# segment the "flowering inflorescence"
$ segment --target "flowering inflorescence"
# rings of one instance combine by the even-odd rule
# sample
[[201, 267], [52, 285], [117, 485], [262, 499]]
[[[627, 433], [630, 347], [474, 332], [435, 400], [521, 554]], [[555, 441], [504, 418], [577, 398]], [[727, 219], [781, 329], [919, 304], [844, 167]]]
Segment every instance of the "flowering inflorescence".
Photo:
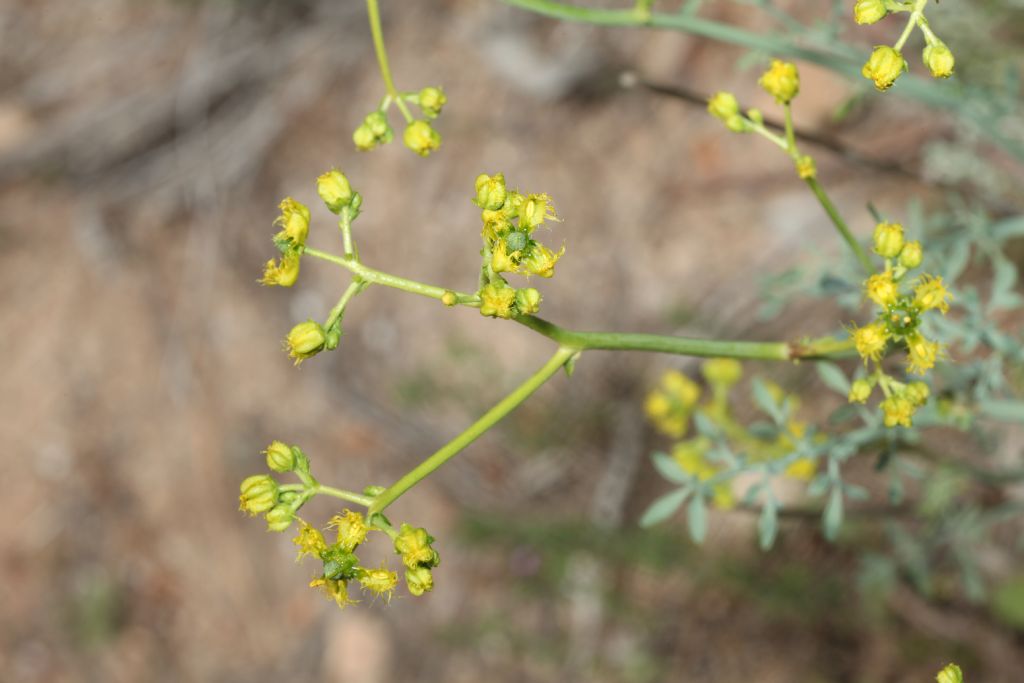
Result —
[[738, 100], [731, 92], [717, 92], [708, 100], [708, 112], [723, 122], [730, 131], [741, 133], [754, 132], [768, 139], [789, 154], [792, 159], [798, 176], [805, 180], [815, 178], [817, 174], [816, 165], [813, 158], [800, 152], [797, 146], [792, 126], [790, 109], [791, 103], [799, 93], [800, 87], [799, 71], [795, 64], [773, 59], [769, 68], [761, 76], [758, 82], [761, 87], [775, 99], [776, 103], [783, 106], [786, 114], [786, 129], [784, 137], [774, 133], [765, 126], [763, 113], [759, 110], [751, 108], [742, 113]]
[[[448, 99], [440, 87], [426, 87], [416, 92], [396, 92], [397, 97], [389, 94], [382, 101], [378, 109], [368, 114], [353, 133], [353, 142], [359, 151], [369, 151], [380, 145], [390, 143], [394, 138], [394, 131], [389, 122], [388, 111], [392, 104], [396, 104], [407, 121], [402, 138], [406, 147], [418, 154], [425, 157], [440, 147], [441, 137], [431, 123], [441, 112]], [[417, 106], [422, 114], [423, 118], [413, 119], [408, 109], [409, 104]]]
[[944, 353], [941, 344], [926, 338], [921, 329], [922, 316], [928, 311], [937, 310], [944, 315], [948, 311], [950, 295], [940, 278], [925, 274], [910, 282], [906, 275], [922, 263], [922, 247], [918, 241], [906, 241], [902, 225], [882, 221], [874, 230], [874, 252], [885, 259], [885, 270], [872, 274], [864, 283], [864, 295], [877, 307], [877, 315], [870, 324], [851, 327], [851, 335], [856, 349], [866, 365], [870, 362], [875, 367], [872, 373], [853, 382], [849, 397], [850, 402], [865, 403], [877, 385], [885, 395], [881, 404], [886, 426], [911, 426], [913, 414], [927, 401], [929, 393], [928, 385], [920, 381], [906, 383], [897, 381], [882, 369], [881, 360], [892, 343], [902, 346], [907, 350], [907, 371], [924, 376]]
[[948, 78], [953, 74], [955, 62], [954, 56], [948, 47], [931, 29], [925, 15], [927, 0], [902, 1], [898, 0], [857, 0], [854, 6], [854, 19], [859, 24], [873, 24], [891, 13], [907, 12], [909, 16], [903, 32], [894, 44], [876, 46], [862, 70], [862, 75], [873, 82], [876, 88], [883, 91], [889, 89], [908, 67], [901, 51], [916, 26], [922, 31], [926, 44], [921, 57], [934, 78]]
[[534, 275], [550, 279], [554, 274], [555, 265], [565, 252], [564, 244], [556, 253], [535, 238], [535, 230], [549, 221], [559, 221], [548, 194], [524, 194], [507, 188], [503, 174], [499, 173], [492, 176], [481, 174], [475, 181], [476, 197], [472, 200], [481, 210], [483, 248], [479, 292], [481, 314], [492, 317], [509, 318], [537, 313], [541, 302], [541, 294], [534, 288], [528, 287], [516, 289], [509, 284], [503, 274]]
[[300, 479], [300, 484], [282, 484], [269, 474], [259, 474], [248, 477], [241, 484], [240, 509], [252, 515], [263, 514], [269, 531], [282, 532], [298, 521], [298, 532], [292, 542], [298, 547], [297, 561], [308, 555], [322, 562], [322, 569], [309, 585], [320, 589], [341, 607], [356, 602], [349, 596], [349, 584], [355, 580], [365, 592], [389, 601], [398, 583], [398, 574], [384, 566], [374, 568], [362, 565], [356, 552], [372, 530], [388, 535], [405, 568], [406, 585], [410, 594], [419, 596], [433, 588], [432, 569], [440, 563], [440, 557], [432, 545], [434, 539], [423, 529], [404, 524], [396, 531], [380, 514], [370, 521], [361, 513], [347, 509], [328, 520], [327, 529], [335, 531], [333, 543], [328, 543], [324, 533], [297, 516], [298, 510], [313, 496], [323, 493], [368, 504], [381, 489], [370, 486], [362, 496], [321, 486], [311, 475], [309, 460], [298, 447], [274, 440], [264, 452], [269, 469], [276, 473], [292, 473]]
[[[771, 382], [762, 382], [776, 404], [787, 404], [790, 414], [778, 432], [770, 435], [753, 432], [735, 418], [730, 403], [732, 390], [742, 377], [742, 366], [734, 359], [720, 358], [704, 361], [701, 371], [710, 394], [701, 399], [705, 392], [700, 384], [679, 371], [671, 370], [665, 373], [658, 384], [645, 398], [644, 411], [657, 430], [676, 441], [671, 450], [671, 456], [681, 470], [702, 483], [717, 477], [712, 486], [712, 499], [717, 507], [727, 509], [734, 506], [735, 500], [730, 482], [720, 476], [726, 469], [726, 463], [714, 460], [710, 457], [715, 445], [705, 433], [683, 440], [698, 412], [737, 450], [744, 452], [748, 462], [768, 462], [781, 459], [792, 453], [794, 440], [803, 438], [808, 427], [805, 423], [791, 416], [799, 407], [798, 397], [786, 394], [781, 388]], [[786, 476], [801, 480], [811, 479], [815, 472], [815, 461], [802, 457], [792, 461], [783, 471]]]

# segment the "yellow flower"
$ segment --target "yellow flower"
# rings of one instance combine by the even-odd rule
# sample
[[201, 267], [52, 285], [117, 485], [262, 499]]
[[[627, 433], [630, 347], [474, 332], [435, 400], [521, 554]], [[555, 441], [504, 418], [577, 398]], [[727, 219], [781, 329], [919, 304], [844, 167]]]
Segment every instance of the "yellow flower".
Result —
[[389, 602], [398, 580], [397, 573], [393, 571], [389, 571], [382, 565], [381, 569], [364, 570], [360, 573], [358, 580], [363, 588], [379, 596], [384, 596], [385, 600]]
[[709, 384], [722, 387], [723, 389], [727, 389], [737, 383], [742, 378], [742, 366], [737, 360], [729, 358], [714, 358], [704, 362], [701, 369], [702, 373]]
[[441, 136], [431, 126], [427, 121], [421, 120], [416, 120], [409, 124], [406, 128], [403, 134], [403, 141], [407, 148], [424, 157], [429, 156], [430, 153], [439, 149], [441, 142]]
[[312, 588], [321, 587], [326, 596], [334, 600], [338, 607], [343, 608], [350, 604], [355, 604], [359, 601], [349, 599], [346, 581], [338, 579], [327, 579], [322, 577], [313, 580], [309, 585]]
[[799, 93], [799, 78], [797, 68], [794, 64], [777, 60], [773, 60], [770, 67], [760, 78], [759, 83], [763, 89], [773, 96], [779, 104], [787, 104]]
[[299, 365], [303, 361], [319, 353], [324, 347], [327, 341], [326, 334], [322, 326], [314, 321], [310, 320], [293, 327], [286, 338], [284, 344], [291, 357], [295, 359], [295, 365]]
[[788, 465], [784, 473], [788, 477], [799, 480], [807, 481], [814, 477], [816, 470], [816, 462], [810, 458], [800, 458]]
[[943, 285], [941, 277], [933, 277], [925, 275], [920, 278], [915, 288], [914, 303], [923, 310], [938, 309], [943, 314], [948, 313], [949, 305], [947, 300], [952, 297]]
[[848, 401], [851, 402], [865, 403], [872, 393], [872, 385], [868, 380], [862, 379], [857, 379], [852, 384], [848, 396]]
[[929, 45], [924, 48], [923, 55], [923, 60], [930, 70], [933, 77], [938, 78], [948, 78], [953, 74], [955, 63], [954, 55], [944, 43], [939, 42], [933, 45]]
[[885, 6], [884, 0], [857, 0], [854, 6], [854, 17], [857, 24], [873, 24], [885, 17], [888, 11]]
[[481, 173], [475, 180], [476, 197], [473, 202], [486, 211], [500, 210], [506, 201], [507, 191], [503, 173], [498, 173], [493, 176]]
[[557, 262], [565, 254], [565, 245], [562, 246], [559, 252], [555, 253], [542, 244], [536, 243], [529, 251], [529, 253], [523, 261], [523, 265], [529, 273], [545, 278], [551, 278], [554, 274], [554, 269]]
[[518, 261], [521, 255], [521, 251], [514, 251], [509, 253], [505, 239], [499, 239], [492, 252], [491, 265], [492, 269], [495, 273], [514, 272], [518, 271]]
[[421, 110], [429, 119], [435, 118], [440, 114], [443, 107], [447, 103], [447, 98], [443, 91], [438, 87], [425, 87], [418, 93], [418, 103]]
[[886, 427], [893, 427], [899, 425], [906, 427], [912, 426], [912, 417], [915, 411], [915, 407], [911, 401], [900, 395], [894, 395], [884, 400], [880, 405], [884, 414], [884, 423]]
[[893, 279], [892, 271], [886, 271], [882, 273], [877, 273], [869, 277], [864, 286], [866, 296], [880, 306], [887, 306], [895, 303], [898, 295], [898, 289]]
[[907, 339], [907, 345], [909, 357], [909, 361], [908, 368], [910, 372], [918, 374], [924, 374], [935, 365], [936, 360], [941, 352], [941, 345], [937, 342], [931, 342], [926, 339], [919, 333], [915, 333]]
[[[705, 481], [718, 474], [720, 468], [711, 463], [706, 457], [706, 453], [711, 445], [709, 440], [705, 437], [699, 437], [689, 441], [677, 443], [672, 450], [672, 457], [683, 471], [695, 477], [700, 481]], [[727, 482], [720, 482], [712, 487], [712, 498], [715, 506], [725, 510], [733, 507], [735, 502], [731, 488]]]
[[904, 246], [904, 235], [902, 225], [897, 223], [881, 222], [876, 225], [873, 236], [874, 245], [874, 249], [877, 254], [886, 259], [893, 258], [899, 255]]
[[351, 552], [366, 539], [369, 528], [360, 513], [345, 509], [342, 515], [333, 515], [328, 524], [328, 528], [337, 528], [337, 543], [347, 552]]
[[275, 220], [275, 224], [282, 227], [282, 232], [278, 233], [293, 244], [300, 246], [304, 245], [309, 232], [310, 214], [309, 209], [304, 205], [290, 197], [286, 197], [280, 204], [281, 215]]
[[919, 241], [912, 241], [905, 244], [899, 255], [899, 261], [900, 265], [907, 269], [917, 268], [923, 260], [923, 252], [922, 247]]
[[546, 194], [531, 194], [526, 196], [519, 209], [519, 229], [531, 232], [548, 220], [560, 221], [551, 202], [551, 198]]
[[304, 521], [300, 520], [300, 527], [298, 533], [292, 542], [300, 548], [296, 559], [297, 563], [303, 556], [308, 555], [319, 559], [321, 553], [327, 549], [327, 545], [321, 532], [317, 529]]
[[515, 290], [508, 286], [498, 286], [494, 284], [489, 284], [480, 290], [481, 304], [480, 311], [482, 315], [507, 319], [512, 317], [514, 312]]
[[300, 255], [294, 251], [288, 251], [275, 263], [274, 259], [270, 259], [265, 265], [263, 276], [259, 282], [264, 285], [290, 287], [296, 282], [300, 268]]
[[853, 329], [853, 339], [858, 354], [866, 361], [870, 360], [875, 361], [879, 360], [888, 340], [888, 333], [883, 324], [873, 323], [862, 327]]
[[906, 63], [901, 53], [892, 47], [888, 46], [877, 46], [862, 69], [862, 75], [874, 82], [876, 88], [881, 91], [889, 89], [906, 68]]
[[928, 385], [923, 382], [918, 381], [912, 383], [906, 387], [904, 394], [909, 400], [917, 406], [922, 406], [927, 402], [930, 392]]
[[804, 155], [796, 160], [796, 169], [800, 179], [816, 178], [816, 165], [814, 159], [808, 155]]

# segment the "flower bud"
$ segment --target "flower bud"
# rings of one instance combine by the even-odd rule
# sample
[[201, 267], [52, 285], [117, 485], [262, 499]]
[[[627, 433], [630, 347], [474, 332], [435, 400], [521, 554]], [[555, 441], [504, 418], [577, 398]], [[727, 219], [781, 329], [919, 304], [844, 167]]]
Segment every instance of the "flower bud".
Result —
[[441, 137], [430, 125], [427, 121], [421, 120], [417, 120], [408, 125], [405, 130], [403, 136], [403, 141], [407, 148], [421, 156], [426, 157], [432, 152], [438, 150], [441, 144]]
[[385, 143], [390, 142], [393, 137], [393, 130], [390, 125], [384, 112], [378, 111], [374, 111], [365, 117], [364, 123], [377, 140]]
[[300, 268], [300, 254], [296, 251], [288, 251], [276, 262], [272, 258], [265, 264], [263, 276], [259, 282], [264, 285], [290, 287], [296, 282]]
[[848, 402], [865, 403], [872, 393], [872, 385], [868, 380], [862, 379], [857, 379], [852, 384], [848, 396]]
[[899, 255], [904, 246], [904, 238], [903, 229], [900, 224], [896, 223], [881, 222], [876, 225], [873, 237], [875, 252], [880, 256], [887, 259], [894, 258]]
[[778, 60], [773, 60], [770, 67], [759, 79], [759, 83], [763, 89], [774, 97], [778, 104], [788, 104], [799, 92], [799, 76], [795, 64]]
[[294, 512], [289, 504], [278, 504], [265, 514], [265, 518], [269, 531], [278, 532], [282, 532], [288, 529], [294, 519]]
[[737, 114], [725, 120], [726, 127], [731, 131], [739, 133], [744, 133], [752, 131], [751, 124], [742, 115]]
[[409, 592], [414, 596], [420, 596], [427, 592], [431, 591], [433, 587], [432, 571], [426, 567], [418, 567], [413, 569], [408, 569], [405, 574], [406, 581]]
[[885, 17], [888, 12], [885, 6], [884, 0], [857, 0], [854, 7], [854, 17], [857, 24], [873, 24]]
[[763, 113], [759, 109], [753, 108], [749, 108], [746, 113], [747, 118], [756, 124], [762, 125], [764, 121]]
[[351, 552], [365, 540], [369, 529], [363, 517], [360, 513], [345, 509], [342, 515], [334, 515], [327, 526], [337, 528], [337, 542], [346, 552]]
[[455, 292], [450, 290], [446, 290], [440, 299], [443, 305], [450, 307], [454, 307], [458, 302], [458, 297]]
[[869, 360], [878, 361], [888, 342], [889, 334], [884, 325], [876, 322], [868, 325], [854, 329], [852, 335], [857, 352], [864, 359], [865, 363]]
[[474, 203], [486, 211], [496, 211], [504, 206], [507, 196], [507, 191], [503, 174], [498, 173], [493, 176], [481, 174], [475, 180], [476, 197]]
[[534, 288], [525, 288], [516, 290], [515, 299], [516, 307], [521, 315], [531, 315], [535, 314], [539, 311], [541, 300], [540, 292]]
[[955, 664], [950, 663], [937, 674], [936, 679], [937, 683], [964, 683], [963, 675], [961, 669]]
[[252, 515], [268, 512], [276, 504], [278, 495], [278, 484], [270, 475], [254, 475], [245, 479], [240, 485], [240, 509]]
[[378, 140], [368, 125], [362, 124], [356, 128], [353, 134], [353, 141], [356, 147], [360, 151], [369, 151], [378, 145]]
[[742, 378], [742, 365], [736, 360], [729, 358], [713, 358], [704, 362], [701, 368], [702, 373], [709, 384], [726, 389], [736, 384]]
[[892, 47], [888, 46], [877, 46], [862, 69], [862, 75], [873, 81], [876, 88], [881, 91], [889, 89], [906, 68], [906, 63], [901, 53]]
[[930, 394], [930, 390], [927, 384], [923, 382], [918, 381], [910, 383], [905, 389], [904, 394], [909, 400], [917, 406], [921, 406], [925, 404]]
[[266, 457], [268, 468], [276, 472], [284, 473], [294, 470], [296, 466], [296, 458], [292, 448], [280, 441], [274, 440], [267, 448], [264, 452]]
[[889, 271], [882, 273], [877, 273], [869, 277], [864, 286], [866, 296], [880, 306], [887, 306], [895, 303], [898, 295], [898, 289], [893, 279], [892, 273]]
[[282, 232], [278, 235], [292, 244], [300, 246], [305, 244], [308, 234], [310, 219], [310, 213], [308, 207], [287, 196], [280, 204], [281, 215], [275, 220], [275, 224], [282, 227]]
[[917, 268], [922, 263], [923, 257], [923, 252], [922, 247], [919, 241], [912, 241], [905, 244], [899, 255], [899, 262], [901, 266], [907, 269]]
[[319, 195], [331, 212], [337, 214], [352, 201], [353, 192], [347, 177], [339, 171], [333, 169], [317, 177], [317, 190]]
[[299, 365], [303, 361], [317, 354], [324, 348], [326, 341], [325, 329], [314, 321], [310, 320], [293, 327], [286, 338], [285, 345], [291, 357], [295, 359], [295, 365]]
[[730, 118], [739, 114], [739, 105], [737, 100], [733, 94], [726, 92], [717, 92], [709, 99], [708, 106], [708, 111], [715, 117], [726, 123]]
[[924, 48], [923, 55], [923, 60], [930, 70], [933, 77], [938, 78], [948, 78], [953, 74], [955, 62], [954, 55], [944, 43], [939, 42], [933, 45], [929, 45]]
[[440, 114], [443, 107], [447, 101], [447, 97], [441, 89], [436, 87], [426, 87], [421, 90], [418, 95], [418, 103], [421, 110], [428, 119], [434, 119]]
[[440, 560], [438, 553], [431, 546], [434, 540], [423, 528], [415, 528], [406, 523], [402, 523], [398, 536], [394, 540], [394, 549], [402, 558], [403, 562], [407, 568], [412, 569], [419, 567], [434, 567], [438, 565]]
[[898, 395], [894, 395], [885, 399], [880, 405], [884, 415], [884, 423], [886, 427], [894, 427], [898, 425], [908, 427], [912, 427], [912, 418], [915, 411], [915, 407], [909, 400], [902, 396]]

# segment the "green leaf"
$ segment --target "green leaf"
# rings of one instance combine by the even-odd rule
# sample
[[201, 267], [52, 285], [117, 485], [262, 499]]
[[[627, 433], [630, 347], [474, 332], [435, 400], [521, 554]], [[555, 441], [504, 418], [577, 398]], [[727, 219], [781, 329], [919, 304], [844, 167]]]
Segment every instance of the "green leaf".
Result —
[[979, 402], [977, 406], [980, 413], [986, 417], [1004, 422], [1017, 423], [1024, 423], [1024, 401], [1004, 400], [988, 400]]
[[775, 401], [764, 382], [759, 378], [755, 378], [752, 387], [752, 395], [757, 406], [765, 413], [777, 424], [783, 422], [783, 414], [781, 409]]
[[702, 495], [698, 494], [690, 500], [687, 511], [687, 518], [689, 533], [693, 541], [698, 545], [702, 543], [706, 536], [707, 526], [705, 501]]
[[824, 537], [831, 542], [835, 541], [843, 521], [844, 511], [844, 504], [842, 492], [839, 487], [834, 487], [831, 492], [827, 503], [824, 509], [822, 518], [823, 528]]
[[683, 487], [662, 496], [654, 501], [642, 516], [639, 522], [641, 527], [650, 527], [664, 521], [674, 514], [691, 493], [690, 487]]
[[1020, 631], [1024, 631], [1024, 574], [1020, 574], [1003, 583], [992, 593], [990, 601], [991, 608], [996, 617], [1004, 623]]
[[759, 544], [762, 551], [766, 551], [772, 548], [777, 537], [778, 525], [777, 503], [774, 498], [769, 498], [763, 506], [758, 522]]
[[672, 457], [662, 452], [657, 452], [652, 454], [652, 460], [655, 468], [664, 479], [676, 484], [687, 484], [691, 482], [692, 477], [683, 471]]
[[825, 362], [819, 362], [816, 367], [819, 377], [826, 386], [845, 397], [849, 394], [851, 386], [849, 381], [841, 369], [833, 363]]

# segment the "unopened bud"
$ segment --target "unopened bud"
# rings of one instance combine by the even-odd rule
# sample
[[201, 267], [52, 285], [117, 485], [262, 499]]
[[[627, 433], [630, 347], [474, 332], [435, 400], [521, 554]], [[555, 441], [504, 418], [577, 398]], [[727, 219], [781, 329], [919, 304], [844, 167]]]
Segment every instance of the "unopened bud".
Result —
[[417, 120], [408, 125], [405, 130], [403, 136], [403, 141], [406, 147], [421, 156], [426, 157], [432, 152], [438, 150], [441, 144], [441, 136], [431, 126], [427, 121], [421, 120]]
[[414, 596], [420, 596], [427, 592], [431, 591], [433, 587], [433, 579], [431, 570], [426, 567], [418, 567], [413, 569], [408, 569], [405, 574], [406, 581], [409, 592]]
[[515, 297], [516, 307], [521, 315], [531, 315], [535, 314], [539, 311], [541, 300], [540, 292], [534, 288], [523, 288], [516, 291]]
[[922, 247], [919, 241], [912, 241], [905, 244], [899, 255], [899, 262], [902, 267], [909, 269], [916, 268], [922, 263], [923, 257], [923, 252]]
[[873, 81], [876, 88], [881, 91], [889, 89], [906, 68], [906, 63], [901, 53], [893, 47], [887, 46], [877, 46], [862, 69], [862, 76]]
[[441, 89], [436, 87], [426, 87], [421, 90], [418, 95], [418, 100], [419, 106], [424, 115], [431, 119], [435, 118], [440, 114], [443, 107], [447, 101], [447, 97]]
[[270, 475], [254, 475], [245, 479], [240, 485], [240, 509], [252, 515], [268, 512], [276, 504], [278, 496], [278, 484]]
[[332, 169], [317, 178], [317, 190], [319, 195], [331, 212], [337, 214], [352, 201], [353, 193], [351, 186], [346, 176], [339, 171]]
[[487, 211], [495, 211], [503, 207], [507, 197], [507, 191], [503, 174], [498, 173], [493, 176], [482, 174], [477, 177], [475, 181], [476, 198], [473, 203]]
[[929, 45], [924, 48], [923, 55], [923, 60], [930, 70], [933, 77], [938, 78], [948, 78], [953, 74], [955, 63], [954, 55], [944, 43], [939, 42], [933, 45]]
[[899, 255], [904, 246], [904, 237], [902, 225], [895, 223], [883, 222], [876, 225], [873, 236], [874, 245], [874, 249], [877, 254], [884, 258], [894, 258]]
[[295, 518], [294, 513], [290, 505], [286, 504], [278, 504], [266, 513], [265, 518], [269, 531], [278, 532], [282, 532], [289, 528]]
[[873, 24], [885, 17], [888, 12], [885, 6], [884, 0], [857, 0], [854, 7], [854, 17], [857, 24]]
[[324, 347], [327, 340], [325, 332], [321, 325], [311, 320], [293, 327], [286, 338], [285, 345], [291, 357], [295, 359], [296, 365], [320, 352]]
[[870, 382], [864, 379], [857, 379], [852, 384], [848, 396], [848, 402], [865, 403], [872, 393], [872, 386]]
[[760, 78], [759, 83], [764, 90], [773, 96], [779, 104], [788, 104], [799, 92], [799, 76], [795, 64], [778, 60], [773, 60], [770, 67]]
[[296, 465], [296, 459], [291, 447], [280, 441], [273, 441], [264, 452], [266, 456], [268, 468], [276, 472], [284, 473], [294, 470]]

